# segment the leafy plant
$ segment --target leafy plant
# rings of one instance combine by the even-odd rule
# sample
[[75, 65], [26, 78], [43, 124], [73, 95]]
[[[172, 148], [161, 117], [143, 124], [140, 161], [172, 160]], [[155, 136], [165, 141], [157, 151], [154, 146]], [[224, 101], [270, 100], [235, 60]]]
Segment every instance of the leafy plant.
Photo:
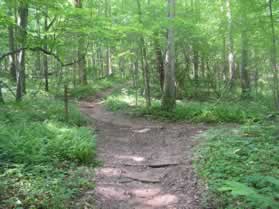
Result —
[[[45, 97], [37, 97], [35, 101], [28, 98], [19, 104], [10, 102], [10, 103], [0, 106], [0, 202], [0, 208], [10, 209], [15, 208], [28, 208], [32, 209], [39, 208], [49, 209], [60, 208], [69, 208], [72, 200], [76, 195], [85, 189], [95, 186], [85, 175], [90, 168], [95, 162], [95, 140], [92, 130], [82, 126], [87, 125], [87, 119], [83, 117], [74, 105], [70, 105], [69, 118], [68, 122], [64, 121], [63, 102], [52, 99], [53, 97], [43, 96]], [[81, 163], [88, 166], [80, 167]]]
[[215, 129], [209, 130], [202, 138], [208, 138], [197, 148], [195, 165], [199, 174], [208, 185], [208, 204], [214, 207], [221, 208], [279, 208], [278, 196], [279, 192], [279, 160], [278, 156], [279, 148], [277, 122], [271, 123], [264, 122], [256, 124], [240, 126], [239, 128], [226, 126], [225, 128]]

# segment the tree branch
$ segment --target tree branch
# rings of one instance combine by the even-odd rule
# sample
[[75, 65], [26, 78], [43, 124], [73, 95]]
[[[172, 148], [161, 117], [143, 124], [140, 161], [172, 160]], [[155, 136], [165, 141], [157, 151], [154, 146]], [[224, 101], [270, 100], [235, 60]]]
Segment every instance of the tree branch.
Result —
[[56, 21], [57, 20], [57, 16], [55, 16], [51, 22], [47, 25], [46, 30], [46, 31], [50, 31], [49, 30]]
[[47, 55], [52, 56], [60, 63], [62, 67], [65, 67], [73, 65], [80, 62], [80, 60], [79, 59], [74, 61], [70, 63], [64, 63], [60, 57], [58, 55], [51, 51], [49, 51], [43, 48], [39, 47], [23, 47], [25, 48], [20, 48], [15, 50], [1, 55], [0, 58], [0, 62], [5, 58], [12, 55], [16, 54], [24, 50], [36, 51], [40, 51]]

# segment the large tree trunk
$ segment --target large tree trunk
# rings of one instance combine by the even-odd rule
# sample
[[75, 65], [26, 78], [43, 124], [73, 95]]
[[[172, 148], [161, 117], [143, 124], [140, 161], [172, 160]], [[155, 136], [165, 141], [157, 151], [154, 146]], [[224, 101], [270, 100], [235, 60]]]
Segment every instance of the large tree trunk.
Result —
[[[168, 37], [167, 50], [165, 62], [165, 73], [164, 90], [162, 100], [162, 107], [164, 110], [171, 111], [175, 108], [176, 102], [176, 85], [175, 64], [175, 41], [174, 36], [175, 38], [174, 31], [174, 26], [170, 24], [168, 31]], [[168, 0], [168, 15], [170, 20], [173, 20], [175, 17], [175, 0]]]
[[[25, 50], [21, 50], [18, 54], [17, 57], [18, 65], [16, 75], [16, 88], [17, 86], [16, 93], [16, 99], [17, 101], [21, 101], [23, 96], [23, 94], [25, 91]], [[19, 41], [18, 47], [20, 48], [24, 48], [26, 44], [26, 38], [27, 32], [26, 32], [28, 20], [28, 4], [23, 2], [21, 2], [19, 6], [18, 13], [18, 21], [19, 30], [17, 36], [17, 37]]]
[[272, 33], [272, 42], [271, 57], [271, 61], [273, 72], [273, 83], [274, 81], [273, 91], [274, 101], [277, 108], [279, 109], [279, 91], [278, 76], [277, 57], [277, 50], [276, 43], [277, 45], [275, 30], [273, 12], [273, 4], [272, 6], [273, 0], [269, 0], [270, 25]]

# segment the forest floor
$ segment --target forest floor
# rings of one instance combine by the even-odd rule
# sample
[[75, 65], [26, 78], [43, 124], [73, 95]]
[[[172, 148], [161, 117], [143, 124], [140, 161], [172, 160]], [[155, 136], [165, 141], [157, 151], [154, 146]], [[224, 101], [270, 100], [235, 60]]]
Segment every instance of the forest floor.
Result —
[[101, 162], [102, 166], [97, 167], [95, 181], [97, 186], [94, 190], [86, 192], [83, 196], [79, 204], [85, 205], [85, 208], [104, 209], [200, 209], [201, 197], [202, 190], [200, 186], [192, 164], [193, 158], [193, 147], [199, 142], [195, 137], [207, 129], [204, 125], [195, 124], [163, 122], [139, 118], [134, 118], [121, 113], [114, 113], [107, 110], [104, 106], [103, 98], [111, 94], [111, 89], [80, 103], [80, 109], [95, 121], [94, 126], [97, 136], [97, 159]]

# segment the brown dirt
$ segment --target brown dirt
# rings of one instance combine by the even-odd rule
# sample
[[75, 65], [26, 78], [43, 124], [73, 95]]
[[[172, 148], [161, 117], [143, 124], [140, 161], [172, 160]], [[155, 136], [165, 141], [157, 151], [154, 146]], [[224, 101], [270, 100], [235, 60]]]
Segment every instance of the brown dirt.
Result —
[[108, 91], [106, 93], [99, 95], [90, 101], [85, 101], [80, 104], [81, 110], [95, 120], [95, 125], [97, 136], [97, 151], [98, 159], [104, 164], [100, 167], [96, 168], [96, 174], [95, 178], [96, 186], [95, 190], [86, 192], [80, 203], [84, 209], [193, 209], [200, 209], [201, 190], [199, 188], [197, 178], [193, 169], [192, 162], [192, 149], [197, 143], [194, 137], [204, 131], [206, 127], [202, 125], [193, 124], [160, 122], [139, 118], [134, 118], [118, 113], [113, 113], [106, 110], [102, 103], [102, 97], [112, 92]]

